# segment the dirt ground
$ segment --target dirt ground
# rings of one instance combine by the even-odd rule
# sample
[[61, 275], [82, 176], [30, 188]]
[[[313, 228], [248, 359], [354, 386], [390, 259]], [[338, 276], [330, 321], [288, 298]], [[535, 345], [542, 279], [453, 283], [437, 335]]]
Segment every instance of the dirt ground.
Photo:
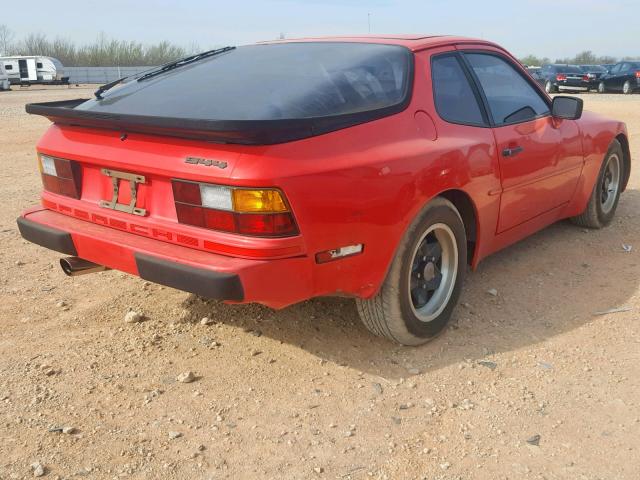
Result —
[[[64, 277], [58, 266], [59, 255], [22, 240], [14, 223], [21, 210], [37, 202], [41, 185], [35, 162], [34, 145], [50, 122], [24, 113], [24, 103], [91, 96], [91, 88], [55, 88], [0, 92], [0, 238], [2, 242], [0, 296], [0, 479], [30, 478], [44, 470], [44, 478], [223, 479], [281, 478], [286, 479], [637, 479], [640, 474], [640, 175], [637, 166], [612, 226], [601, 231], [588, 231], [563, 222], [487, 259], [468, 277], [450, 329], [436, 341], [420, 348], [402, 348], [369, 335], [360, 323], [351, 299], [317, 299], [276, 312], [256, 305], [227, 306], [113, 271], [73, 278]], [[584, 107], [628, 122], [633, 158], [640, 158], [640, 96], [587, 94]], [[129, 308], [144, 314], [146, 321], [134, 324], [123, 321]], [[190, 370], [197, 376], [193, 383], [179, 383], [175, 377]], [[596, 315], [622, 306], [627, 311]], [[210, 325], [201, 324], [202, 317], [213, 319]]]

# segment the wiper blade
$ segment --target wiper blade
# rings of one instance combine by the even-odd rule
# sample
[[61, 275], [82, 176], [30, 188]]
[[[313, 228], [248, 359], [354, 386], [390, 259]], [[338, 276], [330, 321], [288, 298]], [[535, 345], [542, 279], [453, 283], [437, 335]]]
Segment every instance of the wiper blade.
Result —
[[166, 64], [157, 69], [147, 73], [137, 78], [138, 82], [158, 75], [166, 72], [198, 61], [207, 58], [227, 52], [235, 49], [235, 46], [229, 46], [221, 48], [207, 51], [194, 55], [172, 62]]
[[[235, 46], [228, 46], [226, 47], [207, 51], [178, 60], [166, 64], [157, 69], [152, 69], [138, 78], [137, 81], [143, 80], [191, 63], [235, 49]], [[101, 86], [94, 92], [95, 97], [100, 100], [104, 98], [102, 94], [129, 78], [130, 78], [136, 75], [130, 75], [118, 79], [114, 81]]]

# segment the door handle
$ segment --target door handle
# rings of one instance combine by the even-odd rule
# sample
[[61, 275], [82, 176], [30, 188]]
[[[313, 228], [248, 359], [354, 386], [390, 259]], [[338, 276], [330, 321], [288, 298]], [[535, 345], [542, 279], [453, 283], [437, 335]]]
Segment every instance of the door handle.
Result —
[[501, 154], [505, 157], [512, 157], [517, 155], [522, 152], [524, 148], [520, 146], [504, 149]]

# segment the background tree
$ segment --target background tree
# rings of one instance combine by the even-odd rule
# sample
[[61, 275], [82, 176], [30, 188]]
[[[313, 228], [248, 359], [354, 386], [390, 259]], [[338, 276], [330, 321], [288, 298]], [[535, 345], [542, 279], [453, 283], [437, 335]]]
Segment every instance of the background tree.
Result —
[[556, 59], [556, 63], [561, 64], [584, 65], [614, 64], [619, 60], [615, 57], [609, 56], [597, 56], [590, 51], [584, 51], [573, 57], [562, 58]]
[[58, 59], [66, 66], [155, 66], [184, 57], [199, 50], [197, 44], [193, 43], [187, 48], [164, 41], [154, 44], [146, 45], [139, 42], [118, 40], [110, 38], [103, 33], [99, 34], [95, 42], [78, 46], [69, 40], [61, 37], [50, 40], [42, 32], [29, 35], [15, 45], [13, 54], [22, 55], [37, 55], [50, 56]]
[[0, 24], [0, 54], [5, 55], [10, 55], [10, 52], [14, 35], [7, 25]]
[[532, 66], [541, 66], [550, 63], [550, 59], [546, 57], [541, 58], [531, 54], [519, 59], [519, 60], [523, 65]]

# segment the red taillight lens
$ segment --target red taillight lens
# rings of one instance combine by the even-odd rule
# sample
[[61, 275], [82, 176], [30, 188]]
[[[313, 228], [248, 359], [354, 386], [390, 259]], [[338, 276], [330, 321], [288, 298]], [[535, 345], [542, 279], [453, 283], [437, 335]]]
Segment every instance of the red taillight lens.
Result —
[[231, 187], [197, 183], [179, 180], [172, 180], [177, 219], [181, 223], [221, 231], [251, 236], [278, 237], [290, 236], [298, 234], [298, 228], [281, 191], [273, 189], [238, 189]]
[[590, 76], [588, 75], [584, 75], [583, 77], [583, 81], [588, 82], [590, 81]]
[[184, 204], [176, 202], [175, 204], [178, 222], [195, 226], [204, 227], [204, 217], [203, 208], [197, 206]]
[[567, 80], [567, 76], [564, 74], [559, 74], [556, 76], [556, 80], [559, 81], [565, 81]]
[[635, 73], [635, 77], [638, 79], [640, 79], [640, 71], [636, 71]]
[[238, 222], [238, 233], [250, 235], [285, 236], [297, 231], [291, 213], [280, 213], [278, 214], [239, 214], [237, 218]]
[[201, 201], [200, 188], [198, 183], [190, 182], [183, 182], [173, 181], [172, 184], [173, 189], [174, 199], [177, 202], [187, 203], [193, 205], [201, 205]]
[[79, 166], [76, 162], [52, 157], [45, 155], [39, 155], [39, 166], [42, 178], [43, 186], [47, 191], [77, 199], [81, 198], [80, 197], [81, 175]]
[[233, 212], [214, 210], [206, 208], [203, 208], [204, 214], [204, 227], [211, 229], [232, 232], [236, 231], [236, 220]]

